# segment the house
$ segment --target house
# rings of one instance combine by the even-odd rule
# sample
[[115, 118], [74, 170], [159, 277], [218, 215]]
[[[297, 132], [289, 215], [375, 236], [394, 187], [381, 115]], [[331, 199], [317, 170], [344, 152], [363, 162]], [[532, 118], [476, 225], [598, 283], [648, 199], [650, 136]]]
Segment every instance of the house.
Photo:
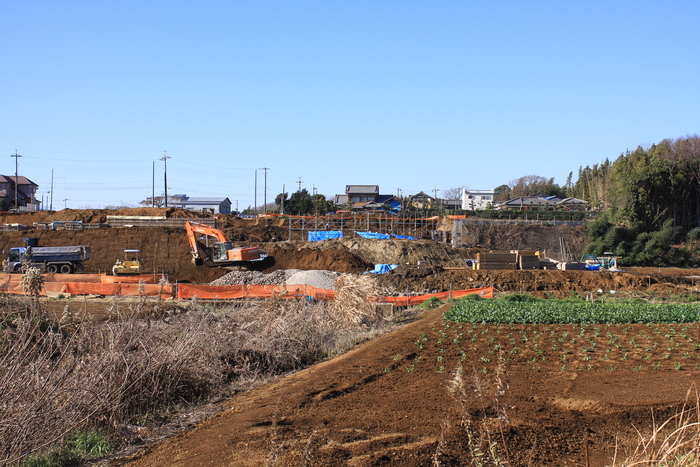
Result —
[[231, 202], [228, 197], [189, 197], [186, 195], [174, 195], [169, 199], [168, 204], [182, 209], [208, 211], [208, 212], [222, 214], [231, 214]]
[[396, 199], [394, 195], [383, 195], [379, 194], [379, 185], [346, 185], [345, 194], [336, 194], [334, 198], [334, 204], [342, 207], [349, 206], [351, 210], [357, 211], [360, 210], [379, 210], [384, 209], [387, 204], [391, 210], [396, 210], [400, 209], [400, 202]]
[[15, 199], [16, 201], [18, 210], [25, 211], [38, 211], [40, 203], [36, 199], [36, 194], [39, 186], [24, 176], [18, 176], [20, 177], [0, 175], [0, 210], [8, 210], [15, 207]]
[[563, 200], [555, 196], [549, 196], [542, 193], [537, 193], [532, 195], [517, 197], [497, 204], [497, 209], [510, 210], [538, 210], [557, 209], [556, 205]]
[[570, 211], [576, 211], [589, 210], [590, 206], [587, 201], [576, 198], [571, 197], [567, 197], [558, 202], [557, 205], [558, 209]]
[[430, 196], [422, 191], [418, 193], [409, 197], [408, 205], [413, 207], [417, 209], [431, 209], [436, 207], [437, 202], [435, 198]]
[[461, 208], [464, 210], [471, 210], [471, 211], [488, 209], [494, 205], [494, 200], [495, 192], [492, 190], [470, 190], [464, 189], [462, 193], [462, 203]]
[[443, 205], [446, 210], [451, 211], [455, 211], [461, 209], [462, 209], [462, 200], [458, 199], [445, 199], [441, 200]]

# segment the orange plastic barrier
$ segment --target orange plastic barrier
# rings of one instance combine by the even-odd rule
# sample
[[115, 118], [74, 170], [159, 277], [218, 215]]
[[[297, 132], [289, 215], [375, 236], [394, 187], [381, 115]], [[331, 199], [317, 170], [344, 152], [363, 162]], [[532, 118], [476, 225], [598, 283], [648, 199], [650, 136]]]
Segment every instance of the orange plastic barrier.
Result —
[[[286, 289], [282, 286], [250, 285], [215, 286], [188, 284], [179, 284], [177, 299], [191, 299], [195, 296], [201, 299], [229, 299], [252, 298], [291, 298], [312, 297], [317, 300], [327, 301], [335, 299], [335, 291], [318, 288], [306, 285], [288, 285]], [[407, 297], [379, 297], [378, 302], [392, 303], [398, 306], [415, 306], [434, 296], [444, 301], [451, 297], [456, 299], [472, 294], [478, 294], [486, 298], [493, 298], [493, 287], [487, 287], [419, 296]]]
[[123, 283], [138, 284], [141, 280], [146, 284], [158, 284], [160, 280], [165, 276], [161, 275], [146, 274], [138, 275], [118, 276], [103, 274], [99, 275], [99, 282], [104, 283]]
[[201, 299], [229, 299], [252, 298], [291, 298], [312, 297], [318, 300], [332, 300], [335, 296], [335, 292], [330, 290], [322, 289], [306, 285], [287, 285], [286, 287], [279, 285], [248, 285], [214, 286], [191, 284], [179, 284], [177, 298], [180, 299], [190, 299], [196, 296]]
[[479, 288], [462, 290], [427, 295], [406, 297], [383, 297], [379, 300], [387, 303], [391, 303], [397, 306], [416, 306], [431, 298], [435, 297], [443, 301], [451, 298], [456, 299], [461, 298], [467, 295], [478, 294], [485, 298], [493, 298], [493, 287], [487, 287], [483, 288]]

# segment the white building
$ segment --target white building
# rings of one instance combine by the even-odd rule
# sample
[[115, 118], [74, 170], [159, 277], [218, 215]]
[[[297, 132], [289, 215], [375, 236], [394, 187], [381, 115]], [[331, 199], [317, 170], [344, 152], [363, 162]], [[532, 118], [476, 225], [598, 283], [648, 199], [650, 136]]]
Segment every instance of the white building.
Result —
[[494, 203], [494, 198], [495, 192], [492, 190], [470, 190], [464, 189], [462, 193], [462, 210], [483, 210], [492, 207]]

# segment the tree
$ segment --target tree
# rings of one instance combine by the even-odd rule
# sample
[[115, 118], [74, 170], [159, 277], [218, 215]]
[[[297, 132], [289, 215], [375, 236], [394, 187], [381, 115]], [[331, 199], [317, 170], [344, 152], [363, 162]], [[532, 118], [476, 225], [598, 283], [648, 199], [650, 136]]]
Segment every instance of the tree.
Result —
[[444, 199], [451, 200], [457, 200], [462, 199], [462, 194], [465, 189], [469, 188], [465, 186], [456, 186], [458, 187], [453, 187], [443, 191], [443, 195]]
[[325, 215], [334, 209], [334, 203], [331, 201], [326, 199], [325, 195], [318, 194], [314, 194], [311, 198], [314, 213], [318, 215]]
[[304, 188], [292, 194], [288, 202], [285, 206], [287, 212], [294, 215], [302, 215], [311, 214], [314, 207], [312, 199], [307, 189]]
[[507, 201], [507, 200], [511, 199], [511, 188], [507, 185], [504, 184], [499, 186], [494, 189], [494, 201], [497, 202]]
[[156, 196], [155, 198], [151, 197], [146, 198], [146, 199], [139, 202], [139, 204], [146, 206], [164, 207], [165, 203], [165, 197], [163, 196]]

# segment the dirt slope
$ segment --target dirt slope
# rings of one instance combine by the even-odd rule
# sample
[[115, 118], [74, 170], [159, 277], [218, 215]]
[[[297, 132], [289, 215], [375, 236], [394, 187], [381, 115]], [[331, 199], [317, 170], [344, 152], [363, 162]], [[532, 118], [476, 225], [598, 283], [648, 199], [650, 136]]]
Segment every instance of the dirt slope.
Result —
[[[560, 350], [551, 349], [556, 337], [576, 334], [581, 329], [569, 326], [463, 326], [462, 334], [473, 328], [474, 341], [465, 339], [458, 345], [450, 341], [458, 330], [444, 327], [439, 308], [399, 331], [360, 346], [346, 354], [229, 400], [226, 410], [185, 433], [147, 449], [140, 458], [130, 461], [115, 461], [111, 464], [133, 467], [180, 466], [251, 466], [268, 465], [291, 466], [419, 466], [432, 465], [437, 451], [441, 465], [469, 465], [468, 429], [459, 421], [470, 420], [475, 433], [480, 419], [497, 426], [493, 391], [497, 357], [493, 355], [493, 341], [508, 349], [508, 339], [519, 339], [523, 332], [532, 338], [539, 335], [541, 353], [519, 347], [518, 353], [508, 353], [503, 377], [505, 394], [498, 399], [509, 421], [503, 425], [503, 439], [497, 429], [492, 436], [506, 443], [511, 465], [583, 466], [587, 444], [592, 467], [610, 464], [616, 444], [621, 457], [636, 445], [635, 427], [645, 433], [652, 424], [651, 408], [657, 421], [674, 412], [684, 400], [687, 390], [700, 382], [697, 351], [692, 344], [684, 344], [677, 352], [691, 355], [681, 370], [661, 363], [657, 370], [649, 361], [667, 362], [659, 355], [645, 361], [642, 350], [623, 357], [603, 351], [608, 334], [645, 336], [644, 346], [655, 340], [663, 341], [662, 334], [647, 335], [643, 325], [602, 329], [598, 350], [590, 355], [572, 343], [568, 351], [570, 358], [563, 368]], [[453, 369], [463, 365], [467, 388], [464, 408], [446, 390]], [[679, 332], [678, 328], [662, 327], [661, 333]], [[443, 331], [449, 335], [441, 342]]]

